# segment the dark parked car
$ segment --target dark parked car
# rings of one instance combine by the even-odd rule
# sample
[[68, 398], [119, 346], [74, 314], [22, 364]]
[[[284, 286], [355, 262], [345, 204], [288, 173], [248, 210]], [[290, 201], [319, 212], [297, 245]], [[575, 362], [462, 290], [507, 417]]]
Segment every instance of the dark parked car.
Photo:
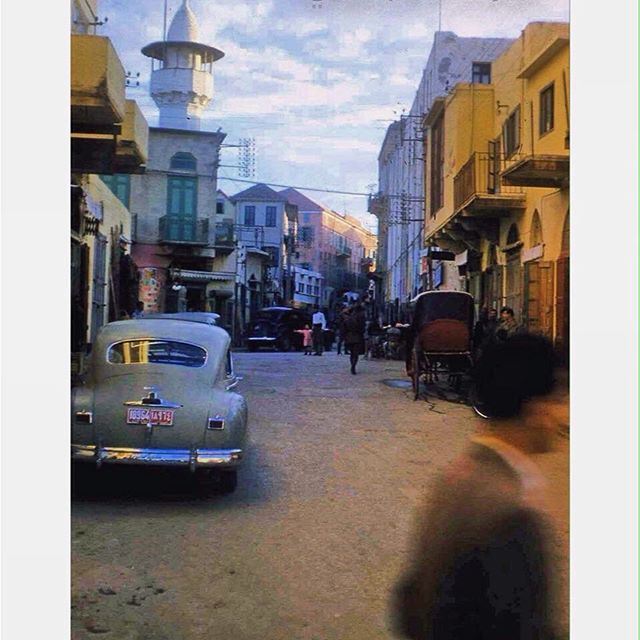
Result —
[[307, 312], [287, 307], [269, 307], [263, 309], [256, 314], [249, 327], [247, 339], [247, 347], [249, 351], [255, 351], [261, 347], [270, 346], [282, 351], [302, 348], [302, 334], [296, 333], [297, 329], [303, 329], [307, 324], [311, 329], [311, 317]]

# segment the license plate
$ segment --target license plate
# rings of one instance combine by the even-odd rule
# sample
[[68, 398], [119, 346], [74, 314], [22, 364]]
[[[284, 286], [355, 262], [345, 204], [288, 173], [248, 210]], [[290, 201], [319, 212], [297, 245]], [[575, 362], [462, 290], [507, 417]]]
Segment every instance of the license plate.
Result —
[[173, 426], [174, 410], [147, 408], [129, 408], [127, 411], [127, 424], [149, 424], [150, 422], [154, 425], [165, 426]]

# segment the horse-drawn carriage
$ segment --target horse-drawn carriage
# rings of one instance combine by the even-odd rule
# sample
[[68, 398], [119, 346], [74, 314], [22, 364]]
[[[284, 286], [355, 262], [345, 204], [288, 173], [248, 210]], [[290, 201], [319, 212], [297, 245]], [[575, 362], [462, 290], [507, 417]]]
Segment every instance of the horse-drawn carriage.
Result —
[[428, 383], [438, 380], [438, 374], [447, 375], [455, 388], [460, 389], [463, 375], [469, 372], [473, 364], [472, 353], [472, 336], [474, 316], [474, 300], [472, 294], [456, 291], [431, 291], [420, 294], [412, 300], [413, 315], [406, 361], [408, 373], [412, 379], [415, 400], [420, 396], [420, 383], [423, 378]]

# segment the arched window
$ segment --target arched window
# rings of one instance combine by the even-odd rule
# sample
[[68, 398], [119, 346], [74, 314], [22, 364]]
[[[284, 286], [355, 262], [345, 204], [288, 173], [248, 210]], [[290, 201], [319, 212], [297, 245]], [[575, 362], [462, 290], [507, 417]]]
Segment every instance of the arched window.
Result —
[[515, 223], [510, 226], [507, 237], [507, 246], [517, 243], [520, 239], [517, 225]]
[[190, 153], [182, 152], [178, 152], [171, 158], [170, 165], [171, 169], [186, 171], [190, 171], [195, 172], [197, 168], [197, 163], [195, 157]]
[[543, 244], [542, 227], [541, 222], [539, 214], [537, 210], [535, 210], [533, 216], [531, 225], [530, 238], [530, 243], [531, 247]]

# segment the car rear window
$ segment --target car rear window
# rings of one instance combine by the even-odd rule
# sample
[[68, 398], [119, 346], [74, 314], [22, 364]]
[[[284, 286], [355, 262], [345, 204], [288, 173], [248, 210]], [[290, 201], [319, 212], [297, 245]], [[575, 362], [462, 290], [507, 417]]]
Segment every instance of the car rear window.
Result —
[[131, 340], [117, 343], [109, 347], [107, 354], [107, 361], [114, 364], [141, 364], [154, 363], [180, 365], [190, 367], [200, 367], [204, 366], [207, 356], [206, 350], [196, 345], [177, 341], [159, 340]]

